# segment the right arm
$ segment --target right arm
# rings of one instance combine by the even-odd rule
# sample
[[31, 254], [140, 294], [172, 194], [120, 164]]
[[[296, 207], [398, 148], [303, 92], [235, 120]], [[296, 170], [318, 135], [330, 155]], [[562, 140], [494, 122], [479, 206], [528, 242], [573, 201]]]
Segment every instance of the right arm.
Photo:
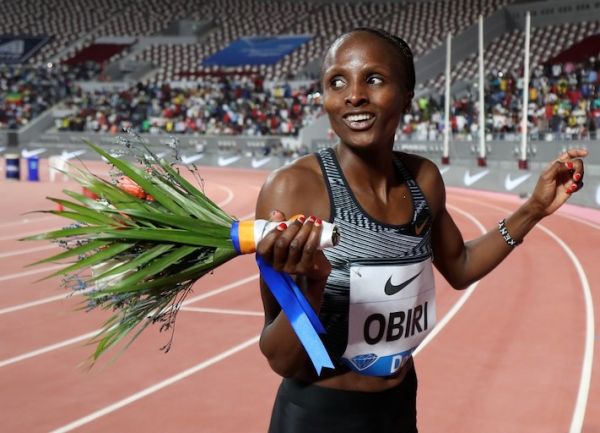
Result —
[[[257, 201], [256, 218], [274, 221], [285, 221], [286, 217], [301, 214], [307, 216], [303, 223], [299, 219], [287, 227], [281, 226], [270, 233], [258, 244], [257, 253], [277, 270], [289, 273], [293, 276], [317, 314], [320, 309], [324, 287], [331, 269], [330, 264], [318, 248], [321, 227], [317, 219], [328, 219], [329, 207], [328, 197], [320, 173], [304, 160], [274, 172], [263, 185]], [[260, 341], [260, 348], [274, 371], [284, 377], [295, 376], [311, 366], [304, 349], [283, 312], [267, 286], [261, 277], [260, 287], [265, 316], [265, 322]]]

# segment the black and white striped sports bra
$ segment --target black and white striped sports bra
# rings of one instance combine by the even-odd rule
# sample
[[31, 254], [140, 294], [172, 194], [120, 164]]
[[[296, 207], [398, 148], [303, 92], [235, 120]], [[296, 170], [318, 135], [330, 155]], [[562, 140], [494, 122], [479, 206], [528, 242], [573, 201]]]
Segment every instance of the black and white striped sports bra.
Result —
[[402, 225], [391, 225], [375, 220], [363, 210], [348, 185], [332, 147], [320, 150], [316, 155], [322, 170], [329, 195], [331, 211], [330, 218], [339, 227], [341, 234], [340, 243], [335, 247], [324, 251], [333, 268], [326, 285], [320, 316], [327, 332], [322, 338], [327, 349], [334, 362], [338, 363], [346, 347], [348, 340], [348, 327], [350, 272], [351, 263], [358, 261], [365, 263], [380, 263], [390, 259], [397, 263], [412, 263], [424, 261], [432, 257], [431, 244], [431, 212], [424, 196], [413, 177], [403, 165], [398, 155], [394, 153], [394, 162], [398, 176], [406, 182], [412, 198], [413, 214], [410, 222]]

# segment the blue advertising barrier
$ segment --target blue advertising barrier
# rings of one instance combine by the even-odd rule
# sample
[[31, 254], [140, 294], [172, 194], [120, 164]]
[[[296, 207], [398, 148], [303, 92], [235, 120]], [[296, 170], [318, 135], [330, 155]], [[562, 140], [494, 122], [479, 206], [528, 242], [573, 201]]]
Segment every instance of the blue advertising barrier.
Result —
[[14, 64], [23, 63], [33, 55], [37, 51], [50, 40], [50, 37], [44, 36], [11, 35], [0, 35], [0, 63]]
[[28, 175], [27, 180], [30, 181], [39, 181], [39, 157], [37, 156], [29, 156], [27, 159]]
[[16, 180], [16, 181], [20, 180], [20, 158], [18, 154], [5, 154], [6, 166], [6, 179], [9, 180]]
[[202, 62], [202, 66], [223, 66], [228, 67], [235, 66], [272, 64], [276, 63], [282, 58], [296, 49], [303, 44], [311, 39], [312, 35], [279, 35], [263, 37], [257, 36], [243, 37], [238, 39], [222, 50], [209, 57]]

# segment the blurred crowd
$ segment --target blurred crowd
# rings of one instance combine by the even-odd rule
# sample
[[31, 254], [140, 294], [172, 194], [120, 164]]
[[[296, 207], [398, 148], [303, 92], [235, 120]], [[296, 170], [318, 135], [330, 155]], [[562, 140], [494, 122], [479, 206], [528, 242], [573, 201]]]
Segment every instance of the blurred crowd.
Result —
[[49, 65], [37, 67], [25, 67], [18, 65], [8, 65], [0, 64], [0, 129], [16, 130], [25, 126], [33, 119], [52, 106], [70, 95], [77, 80], [86, 81], [98, 74], [99, 68], [94, 62], [74, 67], [68, 67], [64, 65]]
[[[565, 63], [535, 67], [532, 72], [528, 90], [527, 130], [531, 138], [543, 140], [550, 136], [566, 139], [578, 139], [597, 138], [597, 132], [600, 127], [600, 58], [591, 58], [582, 64]], [[516, 76], [510, 73], [494, 72], [487, 75], [485, 94], [485, 112], [486, 132], [499, 139], [511, 139], [521, 133], [524, 81], [521, 74]], [[405, 116], [402, 133], [405, 137], [418, 140], [433, 140], [440, 139], [444, 129], [443, 96], [422, 96], [414, 99], [411, 112]], [[466, 89], [461, 96], [451, 101], [450, 125], [455, 138], [469, 140], [478, 136], [479, 126], [478, 91], [472, 87]]]
[[[214, 77], [206, 76], [177, 87], [167, 84], [140, 84], [122, 91], [94, 90], [84, 91], [76, 81], [86, 81], [98, 74], [98, 67], [92, 63], [75, 68], [55, 67], [23, 68], [15, 66], [0, 66], [0, 129], [20, 129], [49, 107], [56, 106], [55, 127], [61, 131], [83, 131], [117, 133], [128, 129], [138, 133], [161, 134], [243, 135], [252, 136], [297, 136], [300, 129], [314, 120], [323, 111], [317, 82], [294, 88], [286, 83], [267, 88], [261, 78], [246, 76], [234, 78], [227, 76]], [[528, 92], [528, 132], [533, 139], [546, 139], [550, 133], [562, 139], [596, 138], [600, 122], [600, 58], [592, 58], [581, 64], [566, 63], [534, 67]], [[486, 133], [498, 139], [515, 139], [521, 130], [523, 80], [521, 75], [495, 71], [486, 78], [485, 111]], [[405, 115], [400, 133], [404, 138], [416, 140], [441, 140], [444, 127], [444, 99], [436, 91], [414, 98], [411, 111]], [[450, 125], [455, 139], [471, 140], [478, 136], [478, 90], [471, 85], [466, 85], [460, 95], [451, 101]]]
[[261, 79], [254, 77], [242, 77], [235, 80], [226, 76], [218, 77], [205, 77], [185, 87], [173, 87], [167, 84], [140, 84], [130, 89], [118, 92], [97, 91], [87, 92], [78, 89], [74, 91], [60, 104], [69, 114], [56, 121], [58, 129], [64, 131], [89, 131], [115, 133], [128, 129], [141, 133], [159, 134], [164, 132], [174, 134], [236, 135], [259, 136], [269, 135], [286, 136], [296, 136], [301, 128], [311, 121], [321, 110], [317, 84], [295, 89], [284, 83], [271, 89], [265, 87]]

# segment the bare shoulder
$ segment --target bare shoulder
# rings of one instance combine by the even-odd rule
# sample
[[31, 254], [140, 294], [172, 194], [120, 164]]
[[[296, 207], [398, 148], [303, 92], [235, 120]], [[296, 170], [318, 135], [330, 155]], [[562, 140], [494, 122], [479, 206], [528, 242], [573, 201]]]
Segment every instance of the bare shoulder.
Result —
[[262, 187], [258, 197], [256, 213], [257, 218], [267, 218], [271, 210], [276, 209], [281, 211], [288, 216], [300, 213], [305, 214], [313, 214], [325, 219], [329, 215], [323, 215], [323, 211], [328, 211], [328, 195], [320, 166], [316, 156], [312, 154], [300, 158], [289, 164], [274, 171], [270, 174]]
[[434, 215], [445, 205], [445, 185], [441, 174], [437, 165], [430, 160], [421, 156], [402, 152], [396, 152], [405, 166], [414, 178], [425, 197]]

